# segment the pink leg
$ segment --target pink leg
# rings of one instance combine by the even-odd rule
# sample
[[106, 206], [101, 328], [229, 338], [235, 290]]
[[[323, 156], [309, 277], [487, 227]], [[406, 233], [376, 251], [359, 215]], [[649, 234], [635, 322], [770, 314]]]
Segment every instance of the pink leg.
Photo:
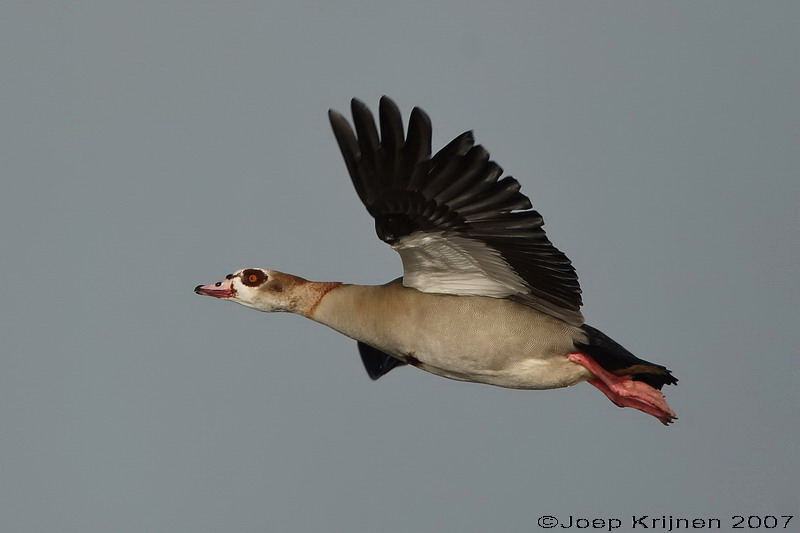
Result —
[[588, 382], [603, 392], [612, 402], [621, 407], [631, 407], [652, 415], [659, 419], [665, 425], [670, 423], [677, 418], [666, 402], [662, 393], [646, 383], [634, 380], [629, 376], [617, 376], [606, 371], [589, 356], [581, 353], [567, 354], [568, 359], [573, 362], [582, 365], [595, 375], [596, 379], [589, 380]]

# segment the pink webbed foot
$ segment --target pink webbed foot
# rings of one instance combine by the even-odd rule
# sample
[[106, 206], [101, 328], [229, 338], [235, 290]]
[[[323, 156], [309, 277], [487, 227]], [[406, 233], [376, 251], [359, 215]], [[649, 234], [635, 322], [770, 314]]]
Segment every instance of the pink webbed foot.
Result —
[[666, 402], [662, 393], [653, 387], [641, 381], [634, 380], [629, 376], [617, 376], [610, 373], [601, 367], [588, 355], [580, 353], [566, 355], [570, 361], [582, 365], [595, 375], [596, 379], [589, 380], [588, 382], [603, 392], [612, 402], [621, 407], [631, 407], [657, 417], [665, 426], [678, 418]]

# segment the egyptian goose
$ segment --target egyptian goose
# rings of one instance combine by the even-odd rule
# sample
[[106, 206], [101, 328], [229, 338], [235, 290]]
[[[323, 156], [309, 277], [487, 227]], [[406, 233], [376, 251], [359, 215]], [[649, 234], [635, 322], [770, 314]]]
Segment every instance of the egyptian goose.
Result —
[[405, 138], [400, 112], [393, 101], [383, 96], [379, 108], [380, 135], [370, 110], [356, 98], [351, 101], [355, 131], [341, 114], [330, 109], [329, 118], [357, 194], [375, 220], [377, 236], [401, 254], [404, 276], [383, 286], [354, 285], [337, 282], [316, 282], [264, 268], [244, 268], [213, 284], [196, 286], [195, 293], [231, 301], [265, 312], [293, 312], [321, 323], [355, 340], [367, 372], [374, 381], [398, 366], [409, 365], [448, 378], [516, 389], [550, 389], [570, 386], [585, 381], [601, 390], [616, 406], [636, 408], [668, 424], [676, 418], [659, 389], [678, 382], [664, 366], [641, 360], [601, 332], [585, 324], [580, 309], [582, 302], [577, 276], [569, 259], [546, 238], [542, 219], [513, 177], [500, 178], [503, 172], [481, 145], [475, 145], [472, 131], [461, 134], [432, 157], [430, 117], [420, 108], [412, 109]]

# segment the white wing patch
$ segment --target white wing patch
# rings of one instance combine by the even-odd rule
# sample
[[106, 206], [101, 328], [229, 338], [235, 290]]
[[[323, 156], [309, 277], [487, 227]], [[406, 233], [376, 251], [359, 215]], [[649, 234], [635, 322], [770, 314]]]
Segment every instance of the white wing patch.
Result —
[[477, 295], [501, 298], [520, 293], [529, 293], [529, 288], [501, 256], [499, 252], [480, 241], [461, 236], [451, 232], [414, 232], [398, 241], [393, 247], [401, 256], [404, 269], [403, 284], [423, 292], [459, 295]]

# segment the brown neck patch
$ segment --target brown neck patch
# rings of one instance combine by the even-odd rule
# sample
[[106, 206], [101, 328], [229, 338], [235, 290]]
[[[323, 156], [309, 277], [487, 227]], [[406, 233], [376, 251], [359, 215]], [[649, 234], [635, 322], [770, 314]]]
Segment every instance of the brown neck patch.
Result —
[[307, 286], [314, 295], [310, 302], [310, 304], [304, 312], [303, 315], [308, 318], [312, 318], [315, 313], [317, 308], [324, 297], [332, 290], [342, 285], [342, 282], [309, 282]]

